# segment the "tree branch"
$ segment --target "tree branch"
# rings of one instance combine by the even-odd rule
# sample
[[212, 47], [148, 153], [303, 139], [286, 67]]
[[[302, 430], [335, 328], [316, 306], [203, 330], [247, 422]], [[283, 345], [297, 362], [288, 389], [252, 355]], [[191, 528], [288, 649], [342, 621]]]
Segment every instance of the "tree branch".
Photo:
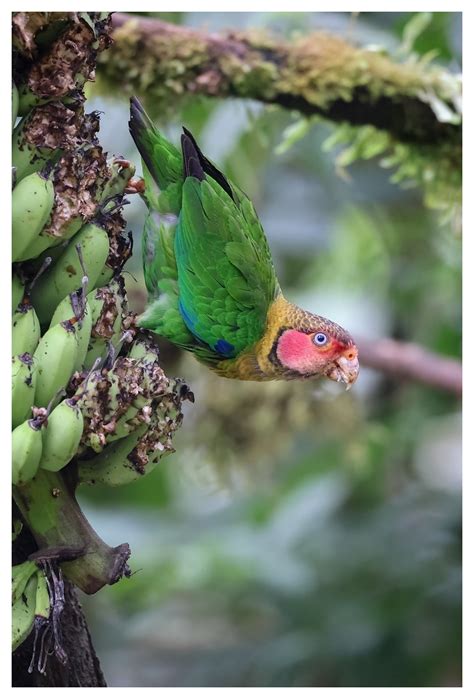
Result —
[[251, 98], [298, 111], [305, 115], [320, 115], [334, 122], [347, 122], [353, 125], [370, 125], [389, 132], [397, 141], [430, 145], [446, 142], [459, 145], [461, 140], [461, 124], [448, 123], [439, 115], [439, 109], [457, 112], [460, 89], [455, 77], [438, 67], [427, 66], [421, 62], [397, 63], [381, 53], [357, 47], [336, 36], [323, 33], [312, 33], [289, 42], [261, 30], [233, 31], [218, 35], [170, 24], [156, 19], [117, 13], [112, 18], [114, 29], [114, 46], [99, 59], [99, 73], [104, 80], [129, 92], [145, 95], [161, 110], [188, 94], [199, 94], [211, 96]]
[[460, 397], [462, 393], [462, 366], [460, 362], [454, 359], [443, 357], [429, 351], [414, 343], [406, 343], [387, 338], [374, 341], [357, 338], [357, 342], [361, 364], [393, 376], [416, 381], [454, 393]]

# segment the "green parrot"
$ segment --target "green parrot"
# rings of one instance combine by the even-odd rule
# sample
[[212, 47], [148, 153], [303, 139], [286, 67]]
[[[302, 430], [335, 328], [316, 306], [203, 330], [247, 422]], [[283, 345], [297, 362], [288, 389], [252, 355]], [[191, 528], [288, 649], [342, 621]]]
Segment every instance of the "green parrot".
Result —
[[148, 208], [143, 235], [143, 260], [145, 281], [149, 296], [147, 308], [138, 320], [140, 326], [149, 329], [194, 354], [196, 358], [223, 377], [247, 380], [297, 379], [327, 377], [351, 386], [357, 378], [359, 369], [357, 348], [349, 333], [332, 321], [301, 309], [284, 298], [276, 276], [267, 239], [252, 203], [243, 191], [222, 174], [203, 154], [190, 132], [183, 127], [180, 151], [158, 131], [136, 98], [131, 98], [130, 132], [143, 160], [145, 188], [143, 196]]

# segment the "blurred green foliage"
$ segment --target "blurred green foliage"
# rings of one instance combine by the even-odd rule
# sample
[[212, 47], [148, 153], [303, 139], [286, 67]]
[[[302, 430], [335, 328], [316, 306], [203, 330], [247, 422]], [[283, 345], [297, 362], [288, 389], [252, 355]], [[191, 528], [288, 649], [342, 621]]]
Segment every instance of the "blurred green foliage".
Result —
[[[79, 496], [95, 527], [108, 542], [130, 542], [134, 575], [85, 602], [97, 651], [110, 685], [151, 686], [458, 686], [461, 682], [461, 593], [460, 402], [452, 395], [364, 370], [352, 392], [341, 394], [337, 386], [305, 383], [245, 384], [217, 378], [193, 360], [160, 342], [164, 368], [169, 374], [185, 376], [197, 396], [175, 441], [176, 451], [151, 476], [122, 490], [83, 489]], [[448, 356], [461, 357], [461, 245], [458, 233], [424, 205], [419, 190], [397, 188], [371, 159], [350, 164], [342, 171], [335, 163], [336, 154], [322, 147], [332, 132], [330, 126], [316, 122], [292, 139], [296, 115], [253, 103], [198, 99], [162, 128], [177, 142], [181, 123], [193, 130], [204, 151], [254, 199], [267, 233], [286, 296], [341, 323], [356, 335], [372, 338], [390, 336], [412, 341]], [[316, 27], [350, 33], [355, 41], [397, 47], [410, 16], [399, 13], [229, 14], [180, 13], [169, 19], [212, 29], [227, 26], [275, 26], [288, 32]], [[460, 57], [460, 14], [436, 13], [410, 50], [437, 51], [440, 58], [451, 63]], [[139, 160], [127, 133], [127, 95], [115, 100], [94, 98], [92, 107], [103, 110], [101, 138], [109, 151]], [[145, 207], [134, 197], [126, 211], [136, 242], [127, 282], [131, 302], [139, 311], [144, 303], [139, 244]]]

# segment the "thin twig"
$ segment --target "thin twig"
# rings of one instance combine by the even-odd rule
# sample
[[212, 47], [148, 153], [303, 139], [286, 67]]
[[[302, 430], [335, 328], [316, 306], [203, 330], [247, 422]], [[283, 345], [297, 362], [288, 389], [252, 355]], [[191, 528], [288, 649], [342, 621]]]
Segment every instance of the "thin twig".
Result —
[[387, 338], [372, 341], [358, 338], [357, 342], [361, 364], [379, 371], [408, 380], [416, 381], [451, 392], [459, 396], [462, 394], [462, 366], [460, 362], [452, 358], [444, 357], [427, 350], [417, 344], [402, 342]]

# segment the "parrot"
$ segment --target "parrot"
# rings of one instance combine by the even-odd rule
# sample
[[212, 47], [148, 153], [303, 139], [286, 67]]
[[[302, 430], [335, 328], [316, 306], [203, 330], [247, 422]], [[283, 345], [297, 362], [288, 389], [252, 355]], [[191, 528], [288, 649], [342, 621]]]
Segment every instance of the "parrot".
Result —
[[267, 239], [252, 202], [242, 190], [222, 173], [201, 151], [190, 131], [183, 127], [180, 151], [160, 133], [136, 97], [131, 97], [129, 131], [142, 158], [144, 187], [140, 190], [148, 208], [142, 240], [144, 278], [148, 293], [148, 304], [137, 320], [138, 325], [167, 339], [177, 346], [192, 353], [199, 361], [224, 378], [259, 381], [328, 378], [351, 387], [359, 374], [358, 349], [350, 334], [334, 322], [304, 310], [286, 300], [279, 285]]

